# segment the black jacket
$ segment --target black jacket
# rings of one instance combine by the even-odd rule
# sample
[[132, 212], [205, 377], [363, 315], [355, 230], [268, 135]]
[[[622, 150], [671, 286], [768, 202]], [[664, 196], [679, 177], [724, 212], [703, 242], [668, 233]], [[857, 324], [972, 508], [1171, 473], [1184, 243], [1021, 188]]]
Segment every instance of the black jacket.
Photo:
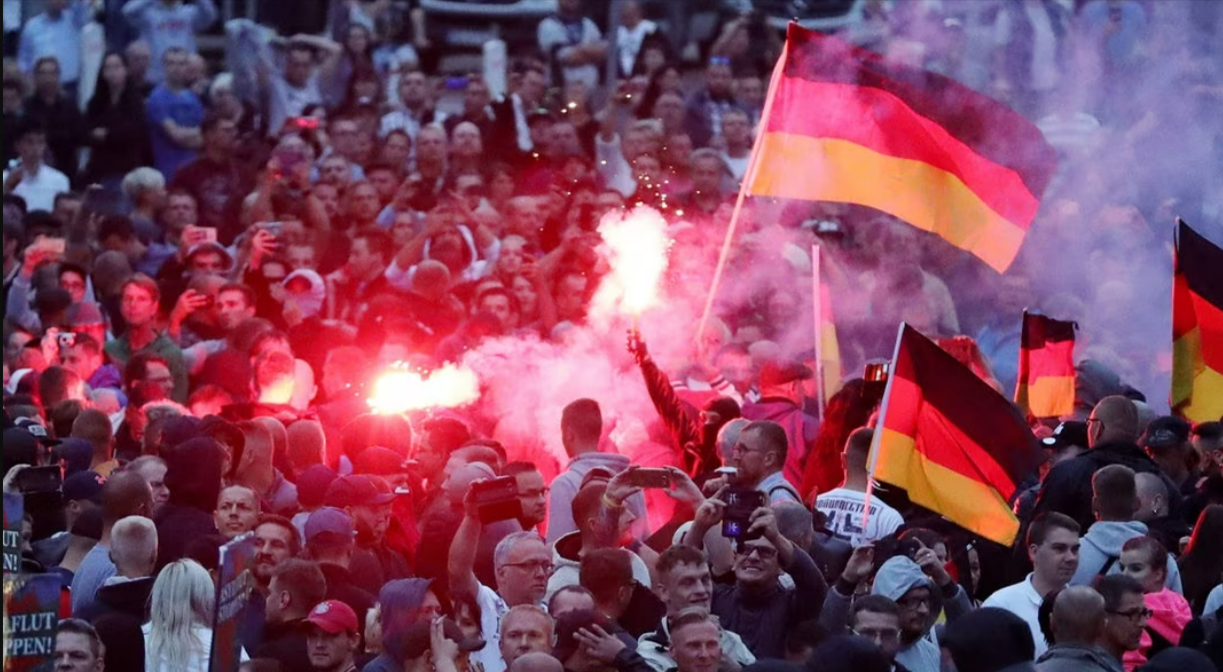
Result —
[[1107, 442], [1095, 446], [1089, 450], [1054, 467], [1049, 471], [1041, 487], [1033, 513], [1034, 517], [1048, 511], [1055, 511], [1069, 516], [1076, 520], [1085, 531], [1095, 521], [1092, 509], [1092, 475], [1100, 468], [1114, 464], [1126, 466], [1138, 473], [1153, 473], [1164, 477], [1168, 491], [1171, 515], [1178, 515], [1181, 507], [1179, 488], [1163, 475], [1156, 463], [1135, 444], [1126, 442]]
[[795, 548], [794, 558], [789, 567], [782, 568], [794, 579], [794, 590], [783, 590], [778, 583], [762, 593], [749, 593], [736, 583], [731, 585], [715, 585], [711, 611], [719, 617], [722, 626], [740, 635], [747, 647], [759, 658], [784, 658], [786, 633], [797, 623], [818, 617], [827, 591], [827, 586], [822, 575], [812, 559], [803, 550]]
[[116, 613], [135, 618], [142, 623], [147, 620], [150, 599], [155, 577], [144, 577], [137, 579], [103, 586], [97, 592], [93, 601], [74, 614], [74, 616], [93, 623], [103, 616]]
[[281, 672], [314, 672], [307, 651], [306, 631], [303, 625], [305, 619], [300, 619], [278, 624], [269, 624], [265, 626], [263, 641], [251, 658], [270, 658], [279, 662]]
[[347, 568], [327, 562], [320, 562], [319, 567], [326, 581], [326, 589], [325, 598], [331, 600], [337, 600], [351, 607], [357, 616], [359, 624], [364, 624], [367, 612], [375, 605], [375, 597], [355, 584], [351, 573]]

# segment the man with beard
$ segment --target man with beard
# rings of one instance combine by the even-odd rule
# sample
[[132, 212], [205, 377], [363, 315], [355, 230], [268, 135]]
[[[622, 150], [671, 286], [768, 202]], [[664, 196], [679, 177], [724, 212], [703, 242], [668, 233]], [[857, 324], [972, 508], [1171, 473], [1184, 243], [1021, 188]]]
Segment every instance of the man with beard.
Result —
[[[671, 638], [674, 628], [673, 620], [695, 607], [707, 611], [712, 607], [713, 589], [712, 575], [708, 560], [704, 553], [688, 545], [674, 545], [660, 554], [655, 567], [656, 582], [653, 587], [655, 593], [666, 606], [667, 611], [657, 630], [640, 637], [638, 651], [656, 672], [666, 672], [676, 667], [677, 663], [673, 653], [675, 645]], [[721, 629], [718, 638], [721, 656], [742, 666], [753, 664], [757, 660], [737, 634], [729, 630]]]
[[263, 642], [252, 657], [273, 659], [279, 662], [282, 670], [293, 671], [308, 670], [311, 666], [304, 625], [314, 606], [323, 600], [326, 588], [325, 580], [316, 563], [306, 560], [292, 558], [278, 565], [272, 572], [266, 600], [266, 619]]
[[273, 572], [277, 566], [298, 554], [301, 549], [301, 538], [297, 530], [290, 521], [280, 516], [265, 514], [259, 518], [254, 530], [255, 552], [251, 568], [251, 574], [255, 582], [254, 589], [249, 594], [243, 622], [240, 627], [240, 635], [244, 650], [255, 651], [262, 644], [266, 605]]
[[1015, 614], [1029, 624], [1035, 646], [1035, 656], [1039, 657], [1050, 647], [1042, 632], [1038, 618], [1041, 604], [1049, 593], [1063, 589], [1074, 575], [1078, 565], [1080, 527], [1073, 519], [1064, 515], [1053, 512], [1037, 518], [1029, 528], [1027, 535], [1028, 554], [1033, 563], [1034, 570], [1021, 582], [998, 590], [984, 602], [983, 607], [999, 607]]
[[507, 463], [501, 473], [505, 476], [510, 476], [515, 478], [521, 510], [518, 520], [524, 530], [537, 529], [547, 519], [547, 505], [548, 489], [542, 475], [534, 463], [523, 461]]
[[[828, 591], [822, 575], [810, 556], [780, 534], [773, 510], [765, 505], [753, 511], [745, 535], [737, 540], [733, 566], [736, 580], [734, 584], [716, 586], [713, 591], [712, 610], [719, 618], [723, 626], [739, 634], [749, 649], [759, 658], [783, 658], [785, 653], [785, 633], [797, 623], [816, 617]], [[685, 543], [699, 549], [705, 545], [707, 532], [720, 524], [727, 505], [716, 495], [698, 507], [693, 526], [685, 537]], [[794, 581], [793, 590], [782, 590], [778, 578], [784, 570]], [[710, 543], [726, 543], [725, 538], [715, 535]]]
[[364, 475], [352, 475], [339, 477], [329, 486], [324, 497], [324, 505], [345, 511], [354, 523], [356, 534], [356, 543], [350, 565], [350, 570], [356, 586], [371, 594], [376, 594], [387, 581], [411, 576], [411, 571], [404, 556], [386, 546], [385, 539], [390, 523], [391, 511], [395, 496], [385, 481], [378, 476]]
[[343, 602], [328, 599], [314, 607], [306, 619], [307, 628], [306, 639], [307, 652], [312, 668], [319, 672], [353, 672], [357, 669], [354, 660], [354, 654], [359, 650], [360, 640], [357, 617], [351, 608]]

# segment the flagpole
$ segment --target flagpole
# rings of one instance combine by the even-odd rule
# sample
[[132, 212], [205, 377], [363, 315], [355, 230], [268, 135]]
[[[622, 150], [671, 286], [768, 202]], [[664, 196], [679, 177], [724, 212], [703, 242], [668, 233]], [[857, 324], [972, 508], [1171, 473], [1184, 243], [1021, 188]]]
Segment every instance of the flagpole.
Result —
[[1019, 405], [1025, 413], [1029, 412], [1027, 399], [1025, 398], [1021, 404], [1020, 399], [1020, 386], [1026, 384], [1028, 373], [1027, 368], [1031, 365], [1025, 362], [1025, 349], [1027, 341], [1027, 324], [1028, 308], [1025, 307], [1022, 311], [1021, 316], [1021, 344], [1017, 372], [1016, 387], [1013, 393], [1012, 400]]
[[881, 403], [876, 426], [873, 434], [867, 469], [867, 483], [865, 495], [861, 527], [865, 532], [869, 517], [870, 507], [874, 486], [874, 477], [882, 440], [882, 426], [886, 421], [888, 407], [893, 386], [895, 365], [898, 360], [906, 323], [900, 322], [892, 358], [889, 368], [888, 380]]
[[699, 344], [713, 310], [713, 306], [741, 215], [742, 208], [749, 186], [753, 183], [758, 167], [758, 160], [762, 145], [778, 82], [782, 76], [788, 52], [788, 40], [773, 70], [768, 91], [757, 128], [749, 161], [749, 166], [739, 187], [728, 228], [722, 245], [709, 292], [697, 330], [696, 337]]
[[820, 254], [820, 246], [814, 243], [811, 248], [814, 334], [814, 351], [818, 417], [822, 423], [824, 419], [825, 403], [825, 390], [822, 333], [822, 304]]

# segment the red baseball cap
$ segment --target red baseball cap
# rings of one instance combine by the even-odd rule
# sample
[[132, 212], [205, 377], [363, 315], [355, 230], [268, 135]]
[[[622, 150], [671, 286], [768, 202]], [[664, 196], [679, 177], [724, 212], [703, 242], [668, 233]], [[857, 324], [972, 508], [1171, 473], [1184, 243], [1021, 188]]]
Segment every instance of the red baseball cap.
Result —
[[339, 600], [326, 600], [315, 606], [307, 617], [306, 622], [315, 625], [327, 633], [336, 634], [343, 632], [357, 632], [358, 628], [357, 616], [351, 607]]

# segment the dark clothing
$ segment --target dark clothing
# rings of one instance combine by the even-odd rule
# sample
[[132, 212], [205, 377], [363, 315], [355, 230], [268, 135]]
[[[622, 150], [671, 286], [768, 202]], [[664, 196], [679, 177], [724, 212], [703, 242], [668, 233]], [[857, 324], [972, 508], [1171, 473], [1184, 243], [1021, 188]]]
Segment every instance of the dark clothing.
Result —
[[1154, 519], [1144, 521], [1148, 528], [1148, 535], [1158, 540], [1174, 555], [1179, 555], [1180, 539], [1191, 535], [1192, 529], [1181, 517], [1165, 515]]
[[742, 110], [728, 93], [725, 97], [714, 98], [707, 89], [703, 89], [690, 97], [685, 106], [684, 127], [692, 141], [693, 148], [702, 148], [708, 146], [714, 136], [720, 134], [720, 122], [721, 114], [731, 109]]
[[402, 555], [388, 548], [382, 543], [365, 543], [359, 536], [350, 564], [350, 573], [356, 586], [372, 595], [376, 595], [386, 582], [396, 579], [409, 578], [413, 576], [411, 569]]
[[683, 467], [687, 473], [693, 476], [711, 471], [721, 466], [721, 460], [716, 451], [705, 451], [699, 411], [676, 394], [668, 378], [651, 358], [647, 358], [639, 363], [647, 390], [657, 412], [670, 432], [674, 442], [682, 451]]
[[809, 556], [800, 549], [795, 549], [794, 557], [789, 567], [782, 568], [794, 579], [795, 589], [784, 591], [778, 583], [759, 591], [748, 591], [738, 584], [728, 585], [715, 585], [711, 611], [719, 617], [722, 626], [740, 635], [746, 646], [759, 658], [784, 658], [786, 634], [793, 626], [805, 620], [817, 618], [827, 590], [827, 586], [819, 570]]
[[339, 565], [323, 562], [318, 564], [326, 582], [326, 599], [333, 599], [344, 603], [353, 609], [357, 616], [358, 624], [364, 624], [367, 612], [375, 605], [375, 597], [370, 593], [357, 587], [349, 570]]
[[[84, 133], [91, 149], [90, 158], [84, 174], [88, 182], [100, 182], [106, 179], [120, 179], [133, 169], [153, 163], [149, 144], [144, 101], [137, 90], [129, 88], [114, 105], [96, 95], [89, 103], [84, 120]], [[99, 140], [92, 135], [95, 128], [107, 131], [105, 137]]]
[[257, 588], [251, 590], [247, 598], [242, 620], [239, 625], [239, 638], [244, 649], [249, 653], [259, 649], [264, 639], [264, 627], [266, 616], [266, 595]]
[[69, 541], [69, 533], [58, 533], [32, 543], [33, 558], [45, 567], [53, 567], [59, 565], [65, 556]]
[[203, 155], [180, 168], [176, 173], [170, 185], [170, 189], [183, 189], [194, 196], [198, 205], [198, 226], [213, 227], [218, 230], [218, 241], [227, 245], [242, 231], [240, 218], [242, 201], [254, 186], [254, 178], [236, 161], [218, 162]]
[[1056, 644], [1037, 659], [1038, 669], [1044, 672], [1123, 672], [1122, 664], [1103, 649], [1075, 644]]
[[1092, 506], [1092, 475], [1102, 467], [1113, 464], [1120, 464], [1140, 473], [1151, 473], [1159, 475], [1165, 479], [1169, 495], [1170, 513], [1177, 516], [1180, 508], [1179, 489], [1164, 476], [1155, 462], [1135, 444], [1122, 442], [1107, 442], [1095, 446], [1083, 453], [1055, 466], [1048, 472], [1042, 485], [1033, 514], [1035, 516], [1048, 511], [1056, 511], [1074, 518], [1085, 531], [1095, 522]]
[[189, 543], [196, 538], [218, 534], [213, 516], [205, 511], [189, 506], [183, 506], [168, 502], [159, 511], [155, 521], [158, 532], [158, 555], [157, 568], [159, 572], [166, 564], [184, 558]]
[[83, 119], [75, 102], [64, 95], [60, 95], [53, 101], [48, 103], [36, 95], [27, 100], [25, 108], [26, 118], [41, 125], [46, 132], [47, 147], [53, 161], [52, 165], [66, 176], [74, 183], [77, 171], [77, 148], [83, 143]]
[[108, 614], [122, 614], [137, 619], [142, 623], [148, 618], [149, 602], [155, 577], [144, 577], [138, 579], [105, 585], [96, 592], [94, 601], [86, 605], [73, 615], [78, 618], [93, 622]]
[[307, 649], [306, 630], [303, 626], [304, 618], [277, 624], [267, 624], [264, 629], [263, 642], [251, 656], [253, 658], [270, 658], [276, 660], [280, 665], [281, 672], [313, 672]]

